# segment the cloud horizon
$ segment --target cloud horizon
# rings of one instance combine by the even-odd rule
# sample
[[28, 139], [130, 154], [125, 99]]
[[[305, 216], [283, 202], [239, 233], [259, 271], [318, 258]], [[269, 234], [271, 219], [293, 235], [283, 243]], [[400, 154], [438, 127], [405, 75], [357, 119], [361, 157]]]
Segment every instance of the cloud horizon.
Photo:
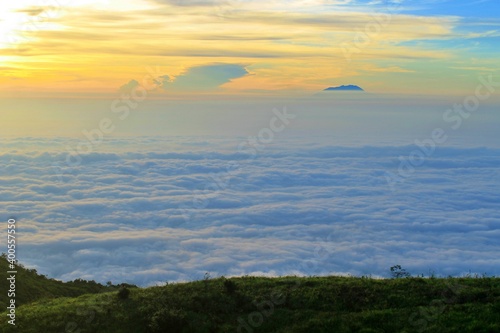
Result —
[[[3, 166], [0, 178], [1, 214], [17, 217], [20, 236], [19, 257], [21, 262], [49, 276], [64, 280], [81, 278], [99, 281], [127, 282], [145, 286], [159, 283], [200, 279], [206, 271], [214, 276], [267, 275], [313, 275], [342, 274], [387, 276], [389, 267], [399, 264], [415, 274], [461, 275], [470, 271], [498, 276], [498, 236], [500, 218], [497, 207], [500, 149], [442, 147], [407, 179], [391, 189], [385, 177], [386, 172], [397, 172], [400, 156], [408, 155], [416, 146], [343, 147], [327, 145], [309, 145], [306, 141], [296, 146], [273, 144], [252, 158], [245, 147], [239, 153], [233, 141], [205, 138], [166, 139], [142, 137], [151, 148], [146, 151], [137, 139], [115, 139], [102, 151], [84, 155], [81, 164], [69, 167], [64, 164], [67, 154], [54, 139], [36, 140], [51, 148], [50, 153], [38, 154], [16, 151], [0, 155]], [[20, 146], [26, 140], [17, 138], [11, 145]]]

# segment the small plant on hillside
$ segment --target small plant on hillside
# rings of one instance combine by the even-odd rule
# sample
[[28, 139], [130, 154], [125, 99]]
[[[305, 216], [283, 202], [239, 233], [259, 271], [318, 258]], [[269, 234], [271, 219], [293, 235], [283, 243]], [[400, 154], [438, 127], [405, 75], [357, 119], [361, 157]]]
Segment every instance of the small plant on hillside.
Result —
[[393, 278], [401, 278], [406, 277], [404, 278], [411, 277], [411, 274], [404, 269], [399, 265], [395, 265], [395, 266], [390, 267], [391, 275]]
[[168, 332], [175, 333], [186, 332], [186, 329], [189, 325], [189, 323], [186, 312], [184, 310], [168, 308], [163, 308], [158, 309], [149, 320], [149, 325], [150, 331], [154, 333], [158, 332], [159, 333]]
[[236, 283], [230, 280], [224, 280], [224, 287], [226, 292], [231, 295], [235, 293], [237, 288], [237, 287]]
[[209, 272], [206, 272], [204, 275], [203, 281], [204, 285], [205, 292], [209, 292], [208, 291], [209, 282], [211, 278], [211, 276]]
[[129, 297], [130, 291], [128, 288], [122, 286], [119, 290], [117, 295], [119, 299], [125, 300], [126, 299]]

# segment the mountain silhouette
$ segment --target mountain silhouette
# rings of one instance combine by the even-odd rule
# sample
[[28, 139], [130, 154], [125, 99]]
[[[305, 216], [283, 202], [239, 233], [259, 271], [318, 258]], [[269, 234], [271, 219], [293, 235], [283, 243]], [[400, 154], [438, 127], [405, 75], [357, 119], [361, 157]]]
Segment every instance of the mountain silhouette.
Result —
[[340, 85], [342, 86], [330, 87], [329, 87], [323, 90], [324, 91], [364, 91], [362, 88], [356, 85]]

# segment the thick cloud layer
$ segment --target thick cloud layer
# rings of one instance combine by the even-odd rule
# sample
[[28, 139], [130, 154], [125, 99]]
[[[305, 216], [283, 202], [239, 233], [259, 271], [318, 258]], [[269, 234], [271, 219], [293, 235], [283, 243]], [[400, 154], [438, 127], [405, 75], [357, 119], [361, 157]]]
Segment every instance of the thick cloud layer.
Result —
[[82, 155], [81, 162], [68, 165], [67, 139], [20, 139], [3, 142], [4, 153], [0, 156], [0, 180], [1, 216], [15, 216], [18, 221], [18, 253], [20, 261], [50, 276], [65, 280], [81, 278], [148, 285], [165, 282], [199, 279], [206, 273], [228, 276], [250, 274], [269, 275], [372, 274], [376, 276], [387, 276], [389, 267], [398, 263], [414, 274], [429, 273], [458, 275], [468, 272], [499, 274], [500, 200], [500, 149], [440, 147], [412, 171], [390, 185], [387, 174], [401, 176], [401, 157], [410, 156], [415, 146], [345, 147], [311, 144], [301, 140], [270, 144], [258, 151], [238, 149], [239, 141], [219, 138], [184, 138], [168, 139], [143, 137], [139, 139], [110, 139], [107, 144], [94, 152]]

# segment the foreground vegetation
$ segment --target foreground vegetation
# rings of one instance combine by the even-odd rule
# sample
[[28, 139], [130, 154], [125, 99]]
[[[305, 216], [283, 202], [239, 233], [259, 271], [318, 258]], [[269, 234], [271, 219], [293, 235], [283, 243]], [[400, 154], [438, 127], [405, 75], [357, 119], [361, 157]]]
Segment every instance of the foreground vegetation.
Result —
[[[15, 293], [16, 304], [20, 305], [30, 303], [37, 300], [66, 296], [67, 297], [74, 297], [89, 293], [95, 293], [116, 290], [119, 286], [105, 286], [94, 281], [90, 281], [79, 279], [65, 283], [47, 277], [43, 275], [38, 274], [36, 270], [27, 268], [22, 265], [16, 265], [16, 281], [17, 289]], [[9, 289], [9, 282], [5, 277], [0, 280], [0, 306], [4, 310], [8, 302], [8, 297], [7, 292]], [[0, 272], [5, 272], [9, 271], [9, 263], [3, 253], [0, 259]]]
[[132, 332], [284, 332], [361, 332], [365, 333], [386, 332], [500, 332], [500, 279], [491, 277], [437, 278], [412, 278], [374, 279], [363, 277], [293, 277], [265, 278], [261, 277], [221, 278], [212, 279], [208, 278], [201, 281], [146, 288], [125, 287], [111, 290], [104, 286], [94, 293], [73, 297], [42, 298], [19, 307], [16, 313], [16, 329], [2, 320], [0, 327], [0, 332], [101, 332], [105, 333]]

